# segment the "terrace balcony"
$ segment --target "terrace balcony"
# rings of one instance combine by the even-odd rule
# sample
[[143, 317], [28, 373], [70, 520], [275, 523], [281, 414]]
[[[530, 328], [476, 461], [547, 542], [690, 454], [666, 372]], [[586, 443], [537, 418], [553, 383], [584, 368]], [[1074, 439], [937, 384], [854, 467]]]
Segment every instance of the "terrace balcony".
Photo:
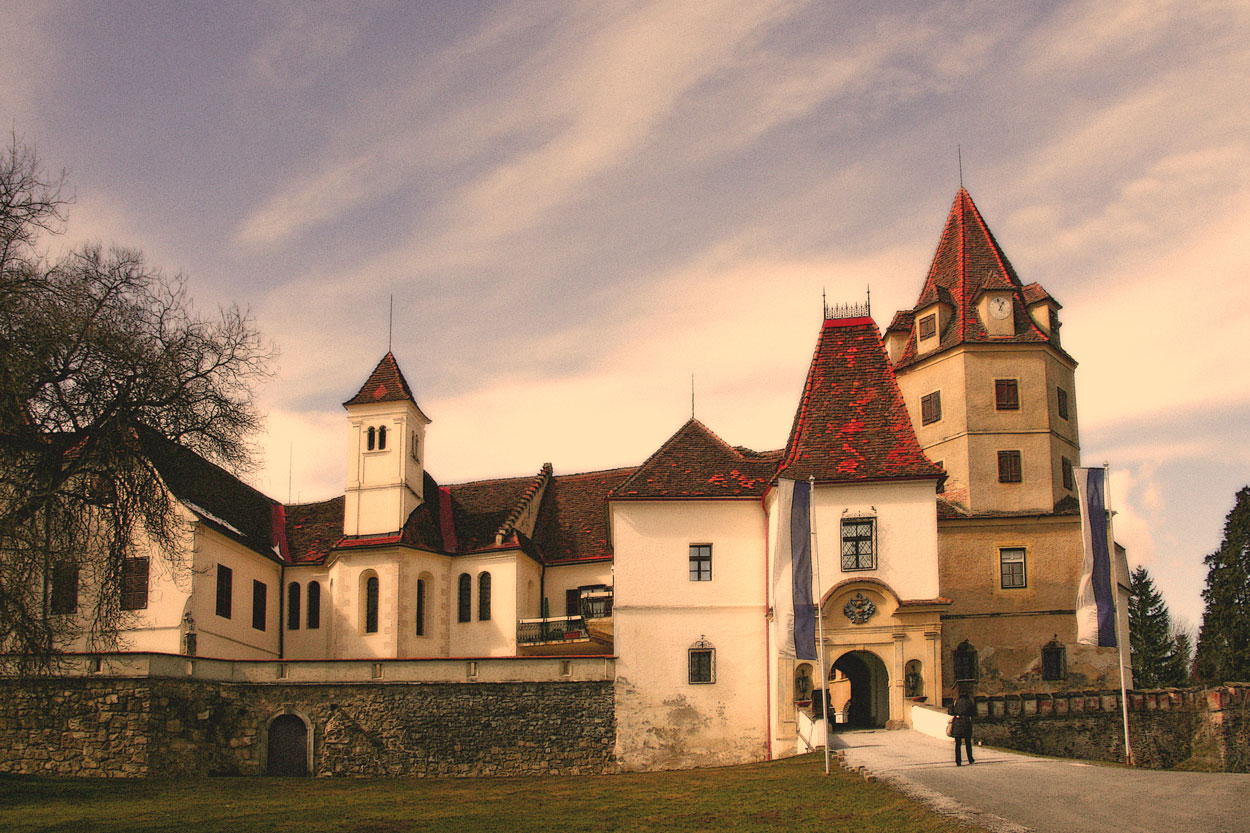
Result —
[[584, 596], [580, 604], [580, 614], [576, 615], [519, 620], [517, 627], [517, 651], [519, 655], [530, 656], [613, 653], [612, 593], [608, 592]]

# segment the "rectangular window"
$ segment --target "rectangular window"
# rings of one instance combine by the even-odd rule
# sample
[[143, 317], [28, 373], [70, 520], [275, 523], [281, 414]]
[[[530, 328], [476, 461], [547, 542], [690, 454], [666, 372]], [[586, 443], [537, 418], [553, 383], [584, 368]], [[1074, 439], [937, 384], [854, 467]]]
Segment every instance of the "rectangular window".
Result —
[[997, 379], [995, 383], [996, 410], [1019, 410], [1018, 381], [1013, 379]]
[[425, 591], [426, 583], [424, 579], [418, 579], [416, 587], [416, 636], [425, 636]]
[[1067, 490], [1071, 491], [1075, 489], [1074, 480], [1073, 465], [1071, 460], [1067, 458], [1061, 458], [1062, 479], [1063, 487]]
[[216, 609], [216, 615], [229, 619], [232, 614], [232, 569], [218, 563], [217, 570]]
[[1000, 553], [1001, 587], [1005, 589], [1023, 588], [1027, 586], [1025, 548], [1001, 548]]
[[712, 545], [689, 545], [689, 581], [712, 581]]
[[72, 614], [76, 612], [78, 604], [79, 572], [77, 565], [72, 564], [59, 564], [54, 567], [51, 585], [51, 613], [56, 614]]
[[120, 606], [122, 610], [133, 610], [146, 609], [148, 605], [149, 575], [149, 559], [144, 557], [124, 560], [122, 564], [121, 579], [121, 602]]
[[1057, 387], [1057, 409], [1059, 417], [1065, 420], [1069, 420], [1069, 411], [1068, 392], [1061, 387]]
[[922, 397], [921, 404], [922, 424], [927, 425], [941, 420], [942, 416], [941, 396], [939, 390]]
[[933, 338], [936, 334], [936, 314], [931, 314], [921, 318], [918, 325], [919, 338], [924, 339]]
[[565, 612], [565, 616], [576, 616], [580, 615], [580, 590], [576, 588], [565, 590], [566, 595]]
[[1021, 452], [1017, 450], [998, 451], [998, 468], [999, 474], [998, 478], [1000, 483], [1017, 483], [1022, 482], [1022, 473]]
[[875, 518], [844, 518], [841, 522], [841, 562], [843, 571], [871, 570], [876, 568], [874, 540]]
[[266, 617], [267, 585], [258, 580], [253, 580], [252, 628], [262, 631], [266, 630]]
[[1058, 681], [1066, 678], [1066, 650], [1064, 645], [1055, 640], [1042, 647], [1042, 679], [1046, 681]]
[[689, 652], [689, 673], [688, 680], [690, 684], [710, 684], [714, 682], [714, 649], [691, 648]]

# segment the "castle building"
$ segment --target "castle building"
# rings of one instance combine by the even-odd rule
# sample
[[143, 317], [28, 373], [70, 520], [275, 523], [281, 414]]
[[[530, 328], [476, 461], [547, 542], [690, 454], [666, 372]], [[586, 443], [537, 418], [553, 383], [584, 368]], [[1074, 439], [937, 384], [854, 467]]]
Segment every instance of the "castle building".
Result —
[[[1023, 285], [964, 189], [959, 190], [916, 305], [897, 314], [882, 338], [867, 309], [825, 315], [785, 448], [760, 452], [730, 445], [693, 417], [638, 467], [562, 475], [545, 463], [532, 476], [443, 485], [426, 468], [427, 418], [392, 353], [385, 355], [345, 407], [347, 452], [344, 495], [314, 504], [282, 505], [179, 446], [149, 437], [149, 454], [190, 522], [185, 557], [168, 566], [137, 558], [126, 579], [127, 650], [248, 661], [372, 660], [379, 676], [386, 660], [467, 658], [471, 665], [524, 656], [603, 656], [615, 680], [616, 759], [624, 768], [645, 769], [735, 763], [793, 754], [809, 744], [813, 713], [827, 703], [837, 723], [854, 726], [905, 726], [907, 699], [941, 703], [957, 680], [973, 680], [981, 691], [1078, 687], [1111, 681], [1116, 652], [1076, 645], [1074, 608], [1083, 553], [1071, 469], [1080, 463], [1073, 360], [1059, 344], [1059, 304], [1037, 284]], [[824, 631], [824, 664], [790, 658], [775, 607], [780, 592], [773, 573], [788, 517], [780, 498], [782, 479], [810, 482], [819, 582], [812, 597]]]

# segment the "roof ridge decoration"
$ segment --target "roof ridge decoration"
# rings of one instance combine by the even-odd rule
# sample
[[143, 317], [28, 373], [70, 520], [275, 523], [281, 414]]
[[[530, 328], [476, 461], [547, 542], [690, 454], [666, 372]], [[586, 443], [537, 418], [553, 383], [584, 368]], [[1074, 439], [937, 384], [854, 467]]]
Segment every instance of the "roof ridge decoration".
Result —
[[[527, 509], [532, 507], [535, 511], [530, 514], [528, 527], [531, 534], [543, 493], [553, 474], [553, 468], [551, 462], [545, 462], [512, 508], [504, 522], [495, 532], [495, 544], [502, 544], [509, 534], [516, 532], [528, 536], [524, 529], [517, 529], [517, 524], [522, 518]], [[537, 496], [539, 502], [534, 502]]]
[[871, 318], [824, 321], [783, 456], [775, 474], [803, 479], [811, 477], [820, 482], [845, 482], [914, 479], [942, 480], [944, 474], [921, 450], [877, 327]]

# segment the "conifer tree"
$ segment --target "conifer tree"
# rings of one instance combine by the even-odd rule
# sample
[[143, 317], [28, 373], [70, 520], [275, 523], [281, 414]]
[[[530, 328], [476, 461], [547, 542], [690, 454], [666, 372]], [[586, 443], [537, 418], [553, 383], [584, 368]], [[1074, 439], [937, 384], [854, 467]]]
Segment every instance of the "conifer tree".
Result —
[[1131, 656], [1134, 686], [1138, 688], [1156, 688], [1181, 685], [1187, 676], [1186, 669], [1188, 662], [1179, 649], [1176, 637], [1184, 635], [1174, 633], [1170, 613], [1163, 598], [1145, 567], [1139, 566], [1132, 573], [1129, 606]]
[[1204, 613], [1196, 650], [1195, 671], [1202, 680], [1215, 683], [1250, 680], [1250, 485], [1237, 492], [1235, 504], [1226, 519], [1223, 541], [1219, 549], [1205, 558], [1208, 573], [1203, 593]]

